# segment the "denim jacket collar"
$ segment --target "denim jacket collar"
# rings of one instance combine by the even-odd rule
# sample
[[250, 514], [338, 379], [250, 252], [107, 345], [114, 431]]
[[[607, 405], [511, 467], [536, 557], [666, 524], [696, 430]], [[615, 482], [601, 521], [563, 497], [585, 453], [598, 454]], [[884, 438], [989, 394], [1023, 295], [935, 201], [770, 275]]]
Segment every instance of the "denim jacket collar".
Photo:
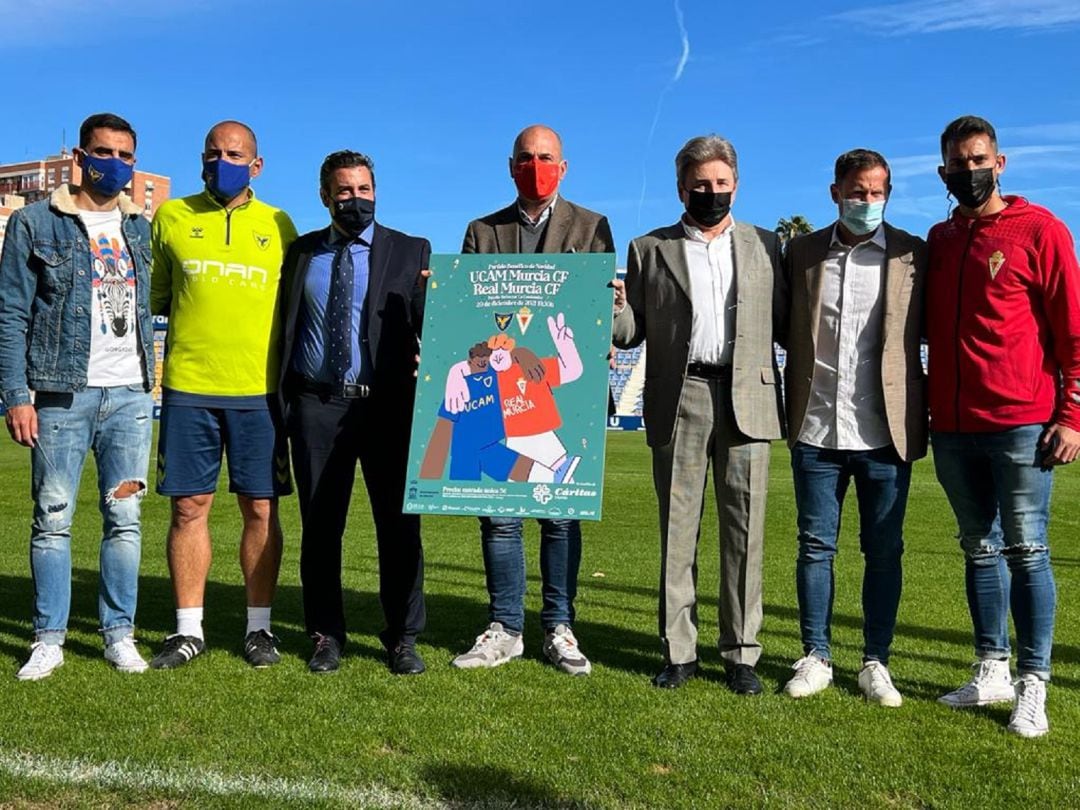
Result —
[[[50, 196], [50, 207], [61, 213], [75, 216], [79, 216], [79, 210], [76, 204], [73, 192], [77, 187], [70, 184], [62, 184], [55, 189]], [[119, 208], [122, 214], [129, 216], [137, 216], [142, 214], [142, 209], [137, 205], [124, 193], [120, 193], [117, 198]]]

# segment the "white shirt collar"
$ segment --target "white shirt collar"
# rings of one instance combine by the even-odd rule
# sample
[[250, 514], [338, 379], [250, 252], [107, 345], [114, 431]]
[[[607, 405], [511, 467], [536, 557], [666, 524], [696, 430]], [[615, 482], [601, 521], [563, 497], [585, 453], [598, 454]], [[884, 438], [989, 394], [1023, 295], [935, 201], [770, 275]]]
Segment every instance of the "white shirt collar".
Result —
[[[884, 223], [881, 223], [873, 233], [870, 239], [860, 244], [864, 244], [868, 242], [873, 244], [883, 251], [886, 250], [886, 240], [884, 228]], [[839, 222], [834, 224], [830, 244], [830, 248], [837, 247], [845, 249], [850, 249], [856, 246], [850, 246], [843, 242], [838, 233], [839, 226]]]
[[[687, 238], [693, 241], [707, 243], [712, 240], [706, 239], [702, 231], [697, 227], [688, 223], [685, 217], [680, 219], [680, 222]], [[721, 238], [728, 236], [732, 233], [735, 226], [735, 219], [731, 217], [728, 227], [724, 228], [714, 239]]]
[[519, 203], [518, 208], [519, 216], [523, 222], [533, 227], [537, 227], [548, 220], [558, 200], [557, 192], [549, 204], [538, 216], [534, 221], [524, 210]]

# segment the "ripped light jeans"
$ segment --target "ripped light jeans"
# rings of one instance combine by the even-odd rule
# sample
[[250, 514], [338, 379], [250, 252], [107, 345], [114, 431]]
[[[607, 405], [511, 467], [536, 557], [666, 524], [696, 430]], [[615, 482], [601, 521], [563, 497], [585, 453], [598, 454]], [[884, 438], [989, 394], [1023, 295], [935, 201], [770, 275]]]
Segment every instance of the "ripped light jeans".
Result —
[[100, 550], [99, 617], [106, 645], [133, 633], [141, 547], [140, 504], [145, 492], [152, 426], [152, 399], [139, 385], [89, 388], [75, 393], [38, 392], [35, 400], [39, 436], [31, 453], [33, 513], [30, 554], [34, 588], [34, 640], [61, 645], [66, 635], [71, 601], [71, 527], [87, 452], [93, 451], [98, 473], [99, 508], [103, 524]]
[[965, 555], [967, 597], [975, 634], [975, 653], [980, 659], [1009, 658], [1008, 614], [1010, 602], [1017, 636], [1017, 667], [1019, 674], [1033, 674], [1048, 681], [1057, 592], [1050, 563], [1047, 532], [1053, 469], [1042, 468], [1038, 443], [1044, 429], [1040, 424], [987, 433], [932, 432], [935, 471], [957, 518], [960, 543]]

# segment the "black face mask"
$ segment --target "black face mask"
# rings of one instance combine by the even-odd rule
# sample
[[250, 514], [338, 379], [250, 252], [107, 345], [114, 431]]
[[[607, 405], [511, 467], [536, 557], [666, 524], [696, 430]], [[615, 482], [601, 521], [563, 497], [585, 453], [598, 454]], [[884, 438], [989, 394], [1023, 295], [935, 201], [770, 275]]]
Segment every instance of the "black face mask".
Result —
[[366, 229], [374, 219], [375, 205], [374, 200], [356, 197], [339, 200], [333, 200], [330, 207], [331, 217], [338, 226], [347, 233], [354, 236], [358, 235]]
[[685, 210], [694, 221], [708, 228], [716, 226], [730, 213], [732, 192], [707, 192], [692, 190], [687, 190], [688, 198]]
[[992, 169], [988, 168], [972, 170], [966, 170], [945, 174], [945, 183], [948, 190], [961, 206], [971, 209], [977, 209], [987, 202], [995, 190], [996, 182]]

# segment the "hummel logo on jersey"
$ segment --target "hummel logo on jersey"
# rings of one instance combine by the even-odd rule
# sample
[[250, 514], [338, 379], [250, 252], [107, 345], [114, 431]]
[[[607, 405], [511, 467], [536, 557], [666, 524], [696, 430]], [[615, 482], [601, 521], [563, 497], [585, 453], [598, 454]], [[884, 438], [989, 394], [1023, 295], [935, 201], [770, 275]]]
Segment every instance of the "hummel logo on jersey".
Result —
[[192, 226], [190, 233], [190, 238], [195, 239], [203, 239], [203, 228], [199, 226]]

